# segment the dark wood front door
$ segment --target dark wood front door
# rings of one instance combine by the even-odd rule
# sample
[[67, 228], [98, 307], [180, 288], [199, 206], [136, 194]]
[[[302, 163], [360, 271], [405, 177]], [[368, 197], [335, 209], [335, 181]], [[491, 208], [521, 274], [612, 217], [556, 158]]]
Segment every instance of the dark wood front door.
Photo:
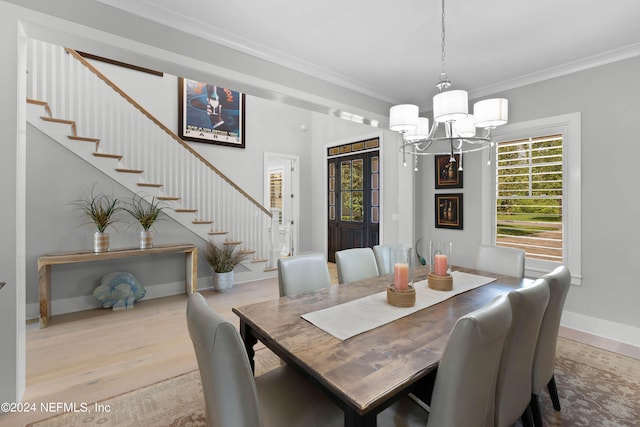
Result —
[[375, 150], [343, 156], [328, 158], [328, 193], [329, 197], [328, 228], [328, 258], [329, 262], [335, 262], [335, 252], [344, 249], [366, 247], [372, 247], [379, 242], [379, 208], [380, 195], [379, 152]]

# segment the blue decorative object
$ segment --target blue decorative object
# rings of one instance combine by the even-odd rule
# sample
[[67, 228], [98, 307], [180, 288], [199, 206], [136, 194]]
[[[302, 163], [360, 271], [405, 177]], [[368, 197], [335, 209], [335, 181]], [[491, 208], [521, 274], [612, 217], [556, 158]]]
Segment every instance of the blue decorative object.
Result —
[[125, 272], [113, 272], [102, 277], [100, 285], [94, 289], [93, 296], [102, 302], [102, 308], [111, 308], [114, 310], [119, 310], [133, 308], [134, 302], [143, 298], [146, 294], [146, 290], [142, 285], [132, 274]]

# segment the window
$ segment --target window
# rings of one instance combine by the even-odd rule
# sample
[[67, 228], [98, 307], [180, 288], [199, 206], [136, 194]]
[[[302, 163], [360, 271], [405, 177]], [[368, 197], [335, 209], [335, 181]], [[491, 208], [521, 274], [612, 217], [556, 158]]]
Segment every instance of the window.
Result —
[[498, 143], [496, 158], [496, 245], [525, 250], [527, 258], [563, 262], [563, 217], [562, 213], [563, 191], [563, 139], [561, 134]]
[[572, 283], [579, 284], [581, 276], [581, 186], [580, 113], [566, 115], [503, 126], [494, 131], [493, 138], [497, 145], [491, 165], [483, 174], [483, 199], [491, 202], [483, 210], [483, 243], [520, 248], [526, 251], [526, 276], [539, 277], [561, 264], [567, 265], [572, 274]]
[[280, 210], [278, 223], [281, 224], [283, 223], [283, 174], [282, 169], [278, 171], [273, 171], [269, 172], [269, 188], [270, 208], [277, 208]]

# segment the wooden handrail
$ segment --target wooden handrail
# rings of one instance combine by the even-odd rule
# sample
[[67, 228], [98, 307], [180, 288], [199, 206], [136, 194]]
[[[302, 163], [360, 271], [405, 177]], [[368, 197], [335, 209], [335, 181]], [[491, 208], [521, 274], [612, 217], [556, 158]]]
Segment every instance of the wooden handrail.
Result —
[[234, 182], [202, 156], [167, 127], [108, 78], [84, 58], [74, 50], [66, 47], [65, 51], [79, 61], [99, 78], [142, 113], [155, 124], [209, 168], [250, 201], [271, 219], [271, 212], [258, 202]]

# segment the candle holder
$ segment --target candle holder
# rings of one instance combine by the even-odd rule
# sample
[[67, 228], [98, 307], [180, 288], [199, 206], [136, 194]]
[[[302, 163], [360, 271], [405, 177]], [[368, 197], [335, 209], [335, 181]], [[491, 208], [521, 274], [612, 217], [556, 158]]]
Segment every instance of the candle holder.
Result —
[[413, 285], [409, 285], [407, 289], [403, 290], [398, 289], [392, 284], [387, 285], [387, 302], [391, 305], [398, 307], [411, 307], [415, 305], [416, 297], [416, 293]]
[[390, 247], [388, 268], [389, 274], [389, 282], [399, 290], [406, 290], [409, 286], [413, 284], [414, 266], [412, 252], [412, 248], [408, 248], [403, 246]]
[[452, 243], [448, 241], [430, 241], [429, 260], [428, 286], [432, 289], [443, 291], [450, 291], [453, 287], [453, 279], [451, 276], [450, 263], [452, 251]]
[[389, 254], [389, 284], [387, 288], [387, 300], [389, 304], [400, 307], [409, 307], [415, 305], [415, 290], [413, 287], [413, 277], [414, 269], [412, 248], [401, 247], [391, 247]]

